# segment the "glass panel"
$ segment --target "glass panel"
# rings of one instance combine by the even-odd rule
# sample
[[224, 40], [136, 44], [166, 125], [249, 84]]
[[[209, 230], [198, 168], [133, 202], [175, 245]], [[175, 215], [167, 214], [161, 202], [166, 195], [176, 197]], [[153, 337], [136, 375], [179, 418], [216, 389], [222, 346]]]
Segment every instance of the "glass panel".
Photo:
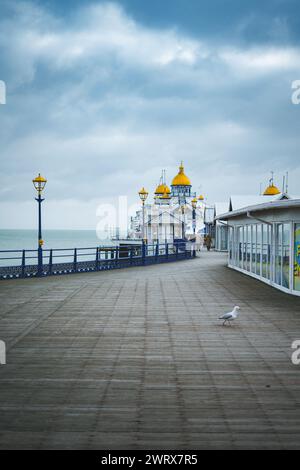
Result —
[[232, 242], [233, 228], [231, 227], [229, 227], [229, 237], [228, 242], [229, 258], [230, 264], [232, 264]]
[[290, 266], [290, 224], [283, 224], [283, 249], [282, 270], [282, 286], [288, 288], [290, 284], [289, 280]]
[[238, 229], [238, 244], [239, 248], [238, 257], [238, 265], [241, 269], [242, 265], [242, 241], [243, 243], [242, 232], [243, 234], [242, 229], [244, 228], [240, 227]]
[[243, 238], [242, 245], [242, 269], [245, 269], [245, 248], [246, 232], [246, 228], [244, 225], [242, 228], [242, 234]]
[[246, 270], [249, 271], [250, 271], [250, 265], [251, 247], [251, 227], [249, 224], [247, 227], [247, 248], [246, 265]]
[[300, 225], [298, 222], [296, 225], [295, 223], [294, 236], [294, 290], [299, 291], [300, 291]]
[[283, 284], [282, 283], [282, 224], [277, 224], [275, 228], [275, 283], [279, 285]]
[[234, 265], [236, 264], [235, 261], [236, 242], [236, 228], [235, 226], [232, 230], [232, 264]]
[[252, 231], [252, 244], [251, 242], [252, 249], [252, 253], [251, 260], [252, 258], [251, 271], [252, 273], [256, 273], [256, 225], [252, 225], [251, 227]]
[[232, 231], [232, 265], [235, 265], [235, 230], [236, 230], [233, 226]]
[[261, 274], [261, 237], [262, 235], [261, 224], [258, 224], [257, 227], [257, 231], [256, 250], [256, 274], [260, 276]]
[[267, 278], [268, 278], [268, 230], [268, 225], [264, 224], [263, 223], [262, 230], [262, 277]]
[[222, 251], [227, 250], [228, 240], [227, 241], [228, 233], [228, 228], [225, 226], [221, 226], [220, 229], [220, 248]]
[[238, 256], [239, 238], [239, 227], [235, 227], [235, 232], [234, 249], [234, 265], [237, 266], [238, 266]]
[[271, 259], [271, 248], [272, 242], [274, 245], [274, 241], [273, 226], [269, 225], [268, 226], [268, 260], [267, 271], [267, 275], [268, 279], [271, 279], [272, 274]]

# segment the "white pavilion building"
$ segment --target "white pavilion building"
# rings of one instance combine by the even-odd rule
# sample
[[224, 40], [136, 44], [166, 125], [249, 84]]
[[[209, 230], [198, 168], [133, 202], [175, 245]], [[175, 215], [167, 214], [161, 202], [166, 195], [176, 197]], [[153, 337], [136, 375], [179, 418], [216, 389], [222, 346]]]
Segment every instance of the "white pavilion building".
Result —
[[184, 171], [183, 163], [180, 164], [178, 174], [173, 178], [170, 188], [166, 182], [166, 175], [163, 169], [159, 183], [154, 192], [152, 202], [144, 205], [144, 215], [142, 210], [137, 211], [135, 216], [131, 218], [130, 231], [130, 236], [134, 238], [142, 238], [143, 234], [148, 243], [172, 243], [177, 240], [193, 240], [198, 241], [201, 233], [204, 228], [204, 210], [205, 206], [204, 197], [201, 195], [197, 197], [195, 192], [192, 192], [192, 186], [191, 181]]

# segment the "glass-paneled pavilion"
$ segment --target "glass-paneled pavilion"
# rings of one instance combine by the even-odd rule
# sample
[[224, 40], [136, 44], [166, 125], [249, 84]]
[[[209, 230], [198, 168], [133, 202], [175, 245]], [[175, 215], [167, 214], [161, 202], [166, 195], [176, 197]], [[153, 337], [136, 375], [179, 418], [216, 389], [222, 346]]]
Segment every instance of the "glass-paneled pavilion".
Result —
[[228, 266], [267, 283], [283, 291], [300, 296], [300, 199], [269, 202], [247, 207], [218, 216], [216, 220], [227, 221], [229, 233], [228, 246]]

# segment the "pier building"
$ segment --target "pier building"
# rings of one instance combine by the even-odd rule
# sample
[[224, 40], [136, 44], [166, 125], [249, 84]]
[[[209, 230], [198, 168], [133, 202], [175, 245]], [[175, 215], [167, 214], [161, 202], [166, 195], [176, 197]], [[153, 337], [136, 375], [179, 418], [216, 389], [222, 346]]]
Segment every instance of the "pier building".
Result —
[[300, 198], [294, 199], [281, 194], [277, 198], [270, 201], [253, 204], [232, 210], [217, 217], [217, 221], [226, 222], [228, 229], [228, 267], [258, 279], [285, 292], [300, 296]]
[[130, 236], [134, 238], [142, 238], [143, 232], [148, 243], [165, 242], [171, 243], [177, 240], [199, 240], [205, 228], [204, 223], [204, 215], [205, 203], [203, 195], [198, 195], [192, 191], [192, 184], [190, 178], [186, 175], [183, 163], [181, 161], [177, 174], [172, 178], [170, 187], [167, 183], [166, 178], [166, 172], [163, 170], [159, 181], [153, 192], [153, 200], [149, 203], [145, 203], [144, 208], [144, 215], [142, 210], [137, 211], [135, 215], [131, 218], [130, 231]]

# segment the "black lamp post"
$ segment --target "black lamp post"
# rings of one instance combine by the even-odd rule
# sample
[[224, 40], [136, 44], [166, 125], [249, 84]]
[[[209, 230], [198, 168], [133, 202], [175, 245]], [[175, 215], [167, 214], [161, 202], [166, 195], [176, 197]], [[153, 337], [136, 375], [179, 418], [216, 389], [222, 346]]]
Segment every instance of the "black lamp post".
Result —
[[139, 191], [139, 196], [142, 202], [142, 224], [143, 222], [142, 233], [143, 242], [144, 244], [146, 240], [145, 227], [145, 202], [147, 198], [149, 193], [146, 191], [144, 187]]
[[44, 177], [39, 174], [36, 178], [32, 180], [35, 188], [38, 194], [38, 198], [35, 198], [38, 203], [38, 272], [38, 276], [42, 276], [43, 268], [43, 254], [42, 247], [44, 242], [43, 241], [42, 236], [41, 213], [41, 204], [44, 200], [41, 196], [41, 194], [47, 182], [47, 181]]
[[182, 239], [185, 240], [185, 206], [183, 203], [180, 207], [182, 216]]
[[196, 211], [197, 203], [197, 199], [196, 197], [191, 201], [192, 209], [192, 218], [193, 232], [195, 238], [196, 232]]
[[192, 217], [193, 235], [194, 235], [193, 240], [194, 245], [193, 246], [193, 256], [196, 257], [195, 242], [196, 244], [196, 211], [197, 203], [197, 199], [196, 197], [191, 201], [192, 209]]

